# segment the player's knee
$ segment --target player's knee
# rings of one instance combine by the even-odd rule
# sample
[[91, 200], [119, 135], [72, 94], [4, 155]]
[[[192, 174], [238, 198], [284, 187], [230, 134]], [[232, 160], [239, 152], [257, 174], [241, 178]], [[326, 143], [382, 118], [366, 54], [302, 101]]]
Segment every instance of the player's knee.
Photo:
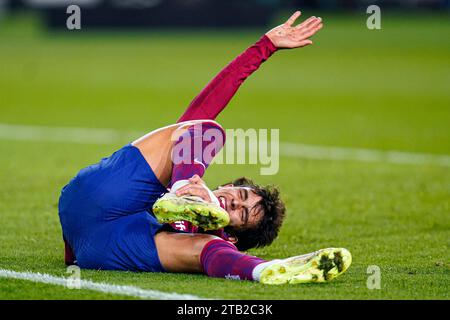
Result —
[[224, 129], [216, 121], [210, 120], [198, 120], [184, 123], [179, 127], [171, 138], [174, 143], [173, 156], [177, 159], [192, 161], [193, 156], [197, 157], [200, 153], [202, 156], [201, 161], [208, 165], [212, 160], [223, 147], [225, 143], [226, 138]]
[[216, 121], [207, 119], [208, 120], [199, 120], [189, 121], [182, 124], [176, 131], [176, 136], [179, 136], [193, 133], [197, 136], [202, 136], [206, 140], [210, 141], [212, 140], [224, 143], [226, 138], [226, 133], [222, 126]]
[[212, 235], [208, 234], [195, 234], [194, 238], [194, 246], [196, 249], [196, 251], [201, 252], [206, 245], [207, 244], [212, 241], [215, 240], [220, 240], [224, 241], [224, 240], [217, 236]]
[[204, 127], [208, 129], [216, 129], [221, 131], [224, 132], [224, 130], [222, 126], [216, 121], [215, 120], [211, 120], [207, 119], [208, 120], [198, 120], [197, 124], [201, 124]]
[[217, 122], [213, 120], [205, 120], [201, 122], [202, 127], [204, 128], [203, 133], [204, 131], [204, 136], [207, 135], [214, 136], [215, 138], [220, 137], [223, 142], [225, 141], [226, 136], [225, 131], [221, 125]]

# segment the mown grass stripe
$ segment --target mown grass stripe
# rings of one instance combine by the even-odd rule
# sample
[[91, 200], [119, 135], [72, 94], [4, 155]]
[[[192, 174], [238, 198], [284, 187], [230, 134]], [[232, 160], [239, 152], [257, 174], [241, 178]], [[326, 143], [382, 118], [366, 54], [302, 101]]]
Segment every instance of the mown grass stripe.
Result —
[[[419, 165], [429, 165], [450, 167], [450, 155], [408, 152], [392, 150], [386, 151], [370, 149], [338, 147], [334, 146], [325, 146], [302, 144], [300, 143], [280, 142], [280, 156], [308, 159], [341, 161], [373, 162], [398, 164]], [[129, 142], [145, 134], [140, 132], [130, 132], [113, 129], [97, 128], [65, 127], [54, 127], [22, 125], [0, 124], [0, 139], [30, 141], [60, 142], [90, 144], [112, 144], [122, 142]]]

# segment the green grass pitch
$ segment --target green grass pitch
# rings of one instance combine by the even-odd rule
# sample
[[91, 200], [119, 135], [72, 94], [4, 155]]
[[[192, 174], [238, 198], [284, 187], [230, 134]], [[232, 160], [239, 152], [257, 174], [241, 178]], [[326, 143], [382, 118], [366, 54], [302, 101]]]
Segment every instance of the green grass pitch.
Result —
[[[249, 251], [268, 260], [300, 254], [331, 246], [347, 247], [353, 254], [353, 264], [345, 275], [326, 285], [266, 286], [257, 283], [208, 278], [202, 275], [90, 271], [82, 270], [82, 279], [223, 299], [448, 299], [450, 290], [450, 169], [444, 166], [299, 159], [281, 157], [279, 173], [275, 176], [259, 176], [259, 166], [212, 166], [204, 177], [211, 187], [243, 174], [260, 182], [280, 185], [288, 209], [287, 218], [279, 237], [272, 246]], [[450, 49], [448, 16], [391, 15], [383, 14], [382, 31], [369, 31], [365, 25], [366, 15], [345, 16], [323, 15], [325, 26], [311, 47], [301, 50], [279, 52], [245, 83], [226, 111], [217, 119], [226, 128], [279, 128], [281, 141], [321, 145], [442, 154], [450, 154]], [[15, 17], [0, 22], [0, 123], [27, 125], [100, 128], [145, 132], [174, 122], [194, 96], [224, 65], [259, 37], [265, 30], [233, 31], [156, 31], [149, 33], [43, 32], [33, 17]], [[0, 139], [0, 269], [39, 272], [66, 277], [57, 207], [59, 191], [78, 170], [110, 154], [128, 140], [109, 145]], [[0, 299], [121, 299], [125, 297], [0, 278]], [[377, 265], [381, 270], [381, 290], [369, 290], [366, 285], [367, 267]]]

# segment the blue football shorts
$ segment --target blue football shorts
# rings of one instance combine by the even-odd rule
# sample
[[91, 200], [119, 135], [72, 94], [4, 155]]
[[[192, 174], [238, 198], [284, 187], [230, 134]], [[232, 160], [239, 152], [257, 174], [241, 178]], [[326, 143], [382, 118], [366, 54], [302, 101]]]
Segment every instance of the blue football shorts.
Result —
[[81, 170], [62, 190], [59, 202], [59, 215], [64, 238], [72, 248], [79, 266], [86, 269], [119, 270], [161, 272], [165, 271], [160, 262], [154, 240], [154, 235], [168, 225], [161, 225], [154, 216], [151, 208], [155, 201], [167, 191], [166, 187], [161, 184], [139, 150], [135, 147], [129, 144], [97, 163]]

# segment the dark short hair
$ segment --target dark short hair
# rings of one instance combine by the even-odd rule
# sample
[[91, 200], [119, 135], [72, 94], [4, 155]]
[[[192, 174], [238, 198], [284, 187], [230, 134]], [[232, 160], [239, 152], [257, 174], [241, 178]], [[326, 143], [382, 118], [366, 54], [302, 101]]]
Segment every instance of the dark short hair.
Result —
[[273, 185], [261, 186], [255, 183], [250, 178], [242, 177], [231, 182], [234, 186], [241, 187], [249, 187], [257, 195], [261, 197], [261, 199], [257, 204], [262, 210], [263, 214], [262, 218], [255, 227], [243, 229], [235, 229], [231, 227], [225, 227], [225, 232], [237, 237], [237, 241], [236, 246], [239, 250], [244, 251], [253, 248], [266, 246], [270, 244], [275, 240], [277, 236], [285, 216], [285, 206], [283, 202], [280, 198], [279, 189]]

